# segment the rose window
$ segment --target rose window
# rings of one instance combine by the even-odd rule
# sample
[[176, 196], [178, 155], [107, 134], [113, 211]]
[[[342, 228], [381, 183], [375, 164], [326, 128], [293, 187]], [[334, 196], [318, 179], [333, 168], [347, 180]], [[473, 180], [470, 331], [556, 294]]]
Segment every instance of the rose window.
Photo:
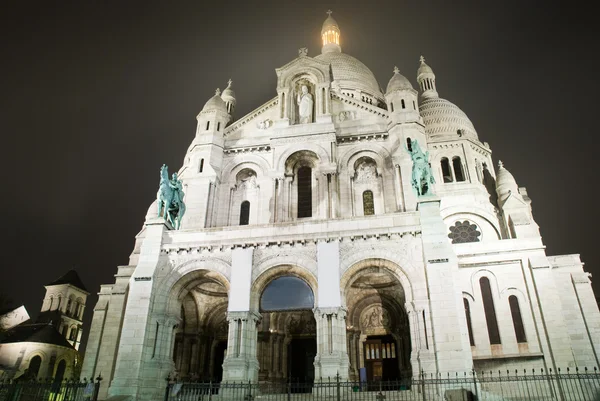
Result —
[[476, 225], [469, 222], [470, 221], [464, 220], [466, 221], [458, 221], [452, 226], [450, 226], [450, 232], [448, 236], [452, 241], [453, 244], [460, 243], [479, 242], [481, 234], [478, 229]]

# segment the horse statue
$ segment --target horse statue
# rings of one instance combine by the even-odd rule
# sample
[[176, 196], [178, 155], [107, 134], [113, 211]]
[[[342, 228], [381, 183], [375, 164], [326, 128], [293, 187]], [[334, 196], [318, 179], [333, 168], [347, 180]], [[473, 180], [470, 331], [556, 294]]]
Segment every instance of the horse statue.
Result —
[[183, 201], [184, 195], [182, 182], [177, 178], [177, 173], [173, 173], [172, 179], [169, 179], [168, 168], [164, 163], [160, 170], [160, 180], [159, 189], [157, 193], [158, 211], [158, 216], [162, 217], [172, 225], [176, 229], [180, 228], [181, 221], [186, 209]]
[[418, 196], [432, 195], [433, 191], [432, 184], [435, 184], [435, 180], [432, 174], [430, 165], [428, 161], [429, 157], [429, 151], [423, 153], [419, 145], [418, 141], [411, 141], [411, 149], [405, 148], [410, 155], [413, 162], [412, 171], [412, 185]]

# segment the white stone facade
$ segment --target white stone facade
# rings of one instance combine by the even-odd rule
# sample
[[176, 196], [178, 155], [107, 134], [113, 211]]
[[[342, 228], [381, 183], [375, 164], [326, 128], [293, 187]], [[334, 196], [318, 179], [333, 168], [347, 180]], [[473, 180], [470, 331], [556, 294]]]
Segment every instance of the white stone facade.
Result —
[[[114, 284], [101, 286], [81, 374], [88, 377], [103, 376], [100, 398], [127, 394], [137, 399], [160, 399], [167, 375], [224, 380], [277, 381], [296, 375], [289, 363], [299, 343], [312, 359], [310, 340], [315, 342], [313, 368], [306, 368], [309, 380], [328, 377], [359, 378], [363, 367], [371, 380], [379, 374], [411, 375], [421, 371], [449, 373], [484, 368], [500, 368], [597, 366], [600, 343], [600, 316], [587, 274], [578, 255], [547, 257], [527, 194], [504, 167], [494, 170], [489, 144], [480, 141], [473, 125], [459, 107], [439, 97], [434, 73], [422, 58], [417, 77], [419, 92], [396, 70], [384, 94], [367, 66], [341, 51], [339, 28], [331, 16], [323, 23], [323, 54], [310, 58], [302, 48], [298, 57], [277, 70], [277, 96], [244, 117], [235, 120], [235, 96], [230, 84], [224, 92], [211, 97], [198, 116], [198, 129], [178, 173], [184, 184], [187, 209], [180, 230], [174, 230], [157, 216], [156, 202], [151, 205], [127, 266], [119, 266]], [[275, 278], [298, 277], [309, 287], [315, 299], [309, 311], [265, 311], [261, 306], [262, 293]], [[416, 142], [428, 153], [435, 182], [432, 196], [418, 198], [411, 184], [412, 162], [407, 148]], [[297, 95], [305, 85], [312, 96], [313, 113], [298, 109]]]

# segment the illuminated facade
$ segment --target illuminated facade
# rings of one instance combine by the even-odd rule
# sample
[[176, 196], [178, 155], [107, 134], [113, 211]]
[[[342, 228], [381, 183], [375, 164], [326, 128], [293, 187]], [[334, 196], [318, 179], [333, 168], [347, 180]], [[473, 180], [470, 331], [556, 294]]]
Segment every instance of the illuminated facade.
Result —
[[64, 275], [45, 286], [46, 292], [41, 309], [34, 323], [30, 321], [25, 308], [21, 307], [0, 317], [0, 321], [4, 323], [0, 337], [0, 380], [12, 379], [31, 380], [52, 378], [56, 380], [73, 378], [78, 375], [81, 364], [81, 356], [78, 351], [83, 332], [83, 315], [87, 298], [89, 294], [75, 271], [71, 270]]
[[[186, 212], [179, 230], [175, 230], [158, 217], [156, 202], [150, 207], [127, 266], [119, 266], [114, 283], [101, 286], [85, 356], [83, 376], [104, 375], [100, 396], [129, 395], [137, 399], [160, 399], [168, 374], [185, 379], [265, 381], [312, 380], [340, 375], [344, 379], [384, 380], [414, 375], [420, 371], [445, 374], [470, 370], [582, 366], [597, 366], [600, 343], [600, 316], [588, 276], [578, 255], [548, 256], [532, 213], [530, 198], [504, 166], [494, 167], [489, 144], [482, 141], [465, 112], [438, 95], [436, 76], [422, 57], [417, 72], [418, 91], [396, 68], [384, 93], [371, 71], [360, 61], [342, 52], [339, 26], [330, 15], [322, 26], [322, 53], [312, 58], [301, 48], [297, 58], [277, 69], [277, 95], [242, 118], [235, 118], [235, 95], [231, 84], [210, 98], [197, 117], [198, 127], [177, 174], [184, 184]], [[417, 146], [428, 153], [434, 195], [416, 196], [411, 154]]]

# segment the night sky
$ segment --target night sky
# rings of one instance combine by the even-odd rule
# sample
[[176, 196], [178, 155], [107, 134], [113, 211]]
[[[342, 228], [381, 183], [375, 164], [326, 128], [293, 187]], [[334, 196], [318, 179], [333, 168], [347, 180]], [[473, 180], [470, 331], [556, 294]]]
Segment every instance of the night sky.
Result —
[[416, 71], [421, 53], [436, 73], [438, 94], [458, 105], [472, 120], [481, 140], [490, 143], [496, 164], [499, 158], [528, 192], [549, 255], [579, 253], [593, 277], [595, 292], [600, 295], [600, 259], [593, 229], [598, 221], [596, 191], [598, 116], [598, 26], [595, 13], [574, 1], [561, 6], [546, 2], [510, 1], [287, 1], [227, 1], [204, 2], [100, 1], [12, 1], [0, 11], [1, 80], [0, 109], [2, 180], [4, 186], [0, 198], [3, 230], [0, 292], [36, 316], [44, 293], [43, 286], [74, 267], [92, 294], [88, 299], [84, 323], [89, 325], [100, 284], [113, 282], [117, 265], [126, 265], [149, 205], [155, 200], [161, 164], [167, 163], [173, 172], [181, 166], [187, 147], [195, 135], [196, 116], [208, 99], [232, 77], [237, 98], [237, 118], [276, 96], [276, 69], [295, 58], [299, 47], [308, 47], [310, 57], [320, 53], [320, 28], [330, 7], [340, 26], [342, 49], [368, 65], [384, 90], [395, 66], [416, 86]]

